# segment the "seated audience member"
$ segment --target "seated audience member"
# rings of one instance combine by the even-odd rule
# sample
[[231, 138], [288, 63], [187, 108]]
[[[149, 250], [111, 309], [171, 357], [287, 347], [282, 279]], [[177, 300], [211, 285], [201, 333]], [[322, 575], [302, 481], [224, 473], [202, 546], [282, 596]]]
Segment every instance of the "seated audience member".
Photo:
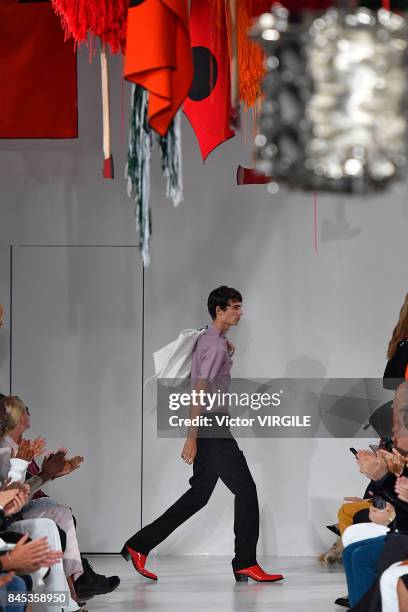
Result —
[[9, 593], [18, 593], [25, 594], [27, 591], [26, 581], [22, 578], [14, 575], [14, 572], [2, 573], [0, 571], [0, 603], [5, 603], [4, 607], [0, 607], [0, 611], [11, 612], [24, 612], [27, 608], [23, 605], [19, 605], [7, 606], [6, 604], [7, 598]]
[[373, 493], [388, 502], [384, 510], [370, 509], [370, 519], [382, 525], [391, 527], [391, 531], [385, 535], [369, 540], [366, 539], [346, 547], [344, 553], [345, 566], [349, 590], [351, 609], [355, 612], [380, 610], [381, 605], [380, 600], [379, 581], [381, 573], [393, 563], [405, 560], [408, 556], [408, 524], [408, 471], [407, 466], [408, 444], [408, 382], [404, 382], [398, 387], [393, 405], [394, 415], [394, 448], [392, 453], [385, 451], [374, 453], [367, 451], [359, 451], [357, 458], [361, 472], [372, 479]]
[[[26, 579], [15, 575], [15, 572], [10, 570], [6, 572], [7, 562], [3, 566], [2, 561], [2, 557], [6, 555], [7, 549], [6, 544], [1, 537], [1, 531], [6, 516], [10, 516], [13, 509], [13, 502], [19, 494], [19, 487], [16, 486], [7, 490], [0, 490], [0, 506], [3, 510], [0, 510], [0, 597], [0, 609], [9, 612], [10, 610], [21, 611], [25, 610], [24, 605], [11, 607], [6, 605], [7, 593], [13, 592], [26, 593], [27, 591]], [[31, 560], [31, 553], [25, 559], [26, 564]], [[9, 558], [13, 564], [13, 559], [9, 552]], [[1, 603], [5, 604], [3, 609]]]
[[387, 355], [388, 360], [383, 377], [384, 388], [391, 389], [396, 389], [404, 379], [408, 379], [408, 294], [407, 294], [401, 309], [398, 322], [393, 331], [392, 337], [389, 343]]
[[0, 445], [0, 472], [3, 478], [7, 475], [23, 482], [27, 471], [35, 474], [27, 481], [30, 486], [31, 494], [39, 493], [40, 497], [31, 500], [22, 508], [22, 518], [46, 517], [54, 520], [65, 535], [66, 542], [63, 561], [66, 574], [72, 597], [77, 600], [85, 599], [112, 591], [119, 585], [120, 581], [117, 576], [107, 577], [95, 573], [86, 558], [80, 556], [74, 520], [70, 508], [59, 504], [38, 489], [43, 483], [68, 474], [78, 468], [83, 461], [83, 457], [66, 458], [66, 449], [62, 450], [43, 460], [41, 471], [32, 459], [43, 449], [43, 439], [39, 438], [32, 442], [22, 439], [22, 434], [30, 425], [30, 416], [24, 404], [16, 397], [7, 397], [3, 399], [6, 411], [6, 420]]
[[381, 602], [382, 612], [398, 612], [408, 610], [408, 591], [407, 587], [408, 583], [408, 560], [392, 564], [391, 566], [382, 573], [380, 580]]
[[[0, 489], [0, 503], [3, 507], [0, 529], [0, 574], [11, 572], [11, 579], [16, 572], [22, 576], [23, 584], [17, 575], [16, 580], [9, 582], [7, 586], [8, 591], [16, 589], [24, 593], [27, 588], [31, 589], [32, 583], [28, 573], [34, 577], [43, 568], [50, 568], [49, 575], [46, 581], [47, 589], [68, 592], [68, 586], [63, 573], [61, 559], [63, 554], [60, 549], [58, 532], [54, 523], [47, 519], [37, 519], [29, 521], [16, 521], [13, 525], [13, 530], [22, 533], [21, 537], [14, 538], [16, 534], [1, 530], [6, 522], [14, 515], [19, 512], [28, 499], [29, 490], [28, 486], [9, 482], [2, 485]], [[73, 611], [81, 609], [70, 599], [65, 610]], [[10, 550], [6, 544], [11, 534], [17, 543]], [[35, 538], [39, 538], [29, 542], [27, 531]], [[15, 606], [9, 609], [16, 610]], [[48, 611], [49, 606], [44, 609]]]

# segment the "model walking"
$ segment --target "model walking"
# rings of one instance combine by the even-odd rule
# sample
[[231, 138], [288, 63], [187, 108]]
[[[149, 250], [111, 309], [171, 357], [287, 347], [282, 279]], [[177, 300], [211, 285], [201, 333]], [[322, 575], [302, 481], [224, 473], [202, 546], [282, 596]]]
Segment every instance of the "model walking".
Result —
[[[199, 510], [204, 507], [210, 498], [219, 477], [235, 496], [234, 519], [235, 555], [231, 565], [237, 581], [248, 581], [248, 576], [256, 581], [273, 582], [283, 579], [282, 574], [267, 574], [256, 562], [256, 549], [259, 532], [259, 511], [256, 487], [245, 458], [228, 428], [222, 430], [221, 437], [204, 437], [198, 428], [190, 427], [181, 455], [185, 462], [193, 465], [193, 476], [189, 479], [190, 487], [164, 514], [129, 538], [123, 547], [122, 556], [127, 559], [131, 558], [135, 569], [146, 577], [157, 581], [157, 576], [145, 568], [146, 558], [150, 551], [169, 536], [173, 531]], [[240, 293], [234, 289], [223, 286], [211, 292], [208, 299], [208, 309], [213, 322], [198, 340], [193, 356], [191, 377], [193, 389], [214, 393], [219, 390], [228, 391], [232, 361], [231, 357], [235, 349], [225, 336], [230, 327], [238, 324], [242, 315], [242, 298]], [[205, 415], [224, 414], [228, 410], [224, 407], [215, 406]], [[191, 406], [191, 416], [200, 415], [203, 406]]]

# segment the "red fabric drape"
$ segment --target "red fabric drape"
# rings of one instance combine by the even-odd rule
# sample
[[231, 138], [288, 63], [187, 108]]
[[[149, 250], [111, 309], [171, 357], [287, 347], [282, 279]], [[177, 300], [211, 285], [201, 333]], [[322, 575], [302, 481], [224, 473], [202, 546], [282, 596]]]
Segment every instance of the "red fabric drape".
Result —
[[187, 0], [147, 0], [129, 4], [124, 75], [126, 79], [140, 85], [149, 91], [149, 103], [148, 114], [150, 126], [161, 135], [166, 134], [171, 121], [183, 102], [190, 88], [193, 72], [192, 58], [189, 31]]
[[211, 0], [192, 0], [190, 18], [191, 41], [194, 60], [194, 77], [192, 87], [184, 104], [183, 109], [191, 124], [198, 140], [203, 160], [208, 156], [213, 149], [226, 140], [234, 136], [234, 131], [230, 128], [231, 111], [230, 64], [226, 24], [226, 16], [224, 11], [223, 19], [219, 20], [217, 31], [215, 37]]
[[0, 2], [0, 138], [73, 138], [78, 136], [77, 119], [77, 88], [76, 55], [73, 43], [64, 41], [64, 34], [59, 20], [49, 3], [20, 3]]

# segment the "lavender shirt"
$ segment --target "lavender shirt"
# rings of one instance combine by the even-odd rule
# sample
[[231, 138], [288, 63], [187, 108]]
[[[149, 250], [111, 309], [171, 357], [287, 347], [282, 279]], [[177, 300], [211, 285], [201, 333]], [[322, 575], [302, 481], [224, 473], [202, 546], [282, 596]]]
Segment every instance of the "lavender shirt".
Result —
[[[224, 393], [228, 392], [231, 378], [230, 373], [233, 362], [228, 352], [227, 343], [224, 332], [219, 332], [212, 323], [205, 332], [199, 338], [193, 355], [191, 377], [192, 387], [194, 387], [197, 379], [202, 379], [207, 380], [209, 384], [208, 393]], [[216, 401], [211, 411], [228, 410], [228, 406], [221, 406]]]

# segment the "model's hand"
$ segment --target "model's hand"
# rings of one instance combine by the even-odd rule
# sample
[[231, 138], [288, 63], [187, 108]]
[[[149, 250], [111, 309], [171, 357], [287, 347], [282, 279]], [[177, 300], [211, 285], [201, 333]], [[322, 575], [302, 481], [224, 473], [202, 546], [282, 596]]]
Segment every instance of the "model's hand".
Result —
[[394, 507], [389, 503], [387, 501], [385, 509], [381, 510], [372, 506], [369, 511], [369, 518], [371, 522], [381, 525], [388, 526], [390, 522], [394, 520], [396, 515]]
[[397, 476], [401, 476], [403, 472], [406, 463], [406, 459], [394, 448], [391, 453], [384, 449], [380, 449], [377, 453], [385, 459], [388, 469], [392, 473]]
[[227, 341], [227, 349], [230, 356], [232, 356], [234, 353], [236, 349], [236, 348], [228, 339]]
[[378, 454], [373, 453], [369, 451], [363, 450], [359, 450], [356, 456], [356, 458], [360, 468], [360, 472], [370, 479], [375, 481], [379, 480], [388, 473], [388, 467], [384, 457]]
[[395, 488], [395, 492], [396, 492], [399, 499], [405, 502], [408, 502], [408, 478], [406, 477], [400, 477], [396, 479]]
[[181, 454], [182, 459], [188, 464], [192, 464], [194, 460], [197, 453], [197, 442], [195, 438], [187, 438], [182, 451]]

